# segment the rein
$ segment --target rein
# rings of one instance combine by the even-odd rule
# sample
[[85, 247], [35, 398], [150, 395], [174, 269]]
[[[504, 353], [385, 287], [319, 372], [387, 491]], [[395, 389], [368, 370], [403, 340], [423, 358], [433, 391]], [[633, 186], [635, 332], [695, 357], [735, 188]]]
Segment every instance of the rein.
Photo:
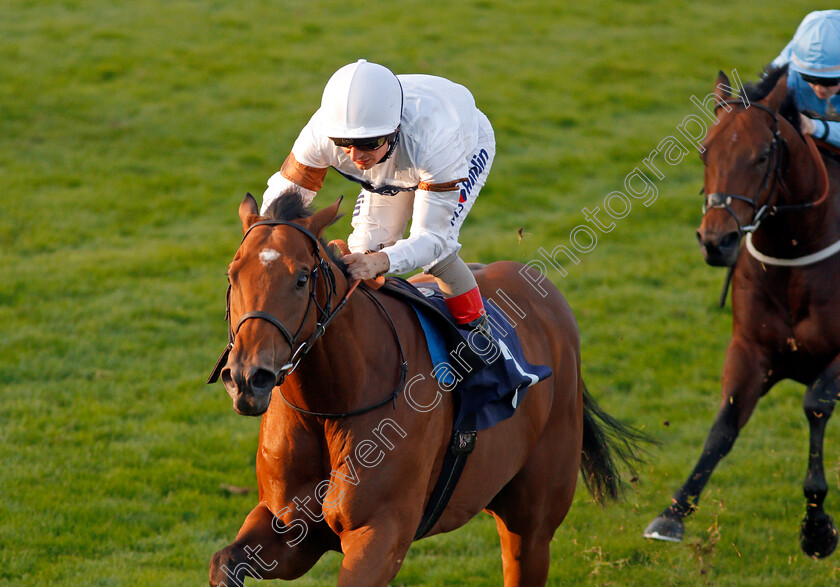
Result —
[[[389, 403], [393, 402], [395, 407], [396, 399], [405, 386], [407, 373], [407, 363], [396, 326], [387, 311], [378, 299], [367, 289], [360, 290], [369, 297], [385, 315], [388, 320], [395, 338], [399, 351], [401, 364], [400, 369], [400, 380], [397, 386], [389, 396], [378, 402], [365, 407], [347, 412], [340, 413], [320, 412], [307, 410], [293, 404], [284, 396], [280, 385], [281, 381], [277, 383], [279, 393], [281, 398], [287, 406], [302, 414], [314, 417], [329, 419], [341, 419], [359, 415], [369, 412]], [[358, 285], [358, 280], [353, 286]]]
[[[407, 371], [407, 363], [396, 326], [387, 311], [378, 299], [366, 289], [361, 290], [370, 298], [385, 315], [388, 320], [396, 340], [401, 362], [399, 384], [388, 397], [372, 405], [342, 413], [317, 412], [304, 409], [289, 402], [282, 393], [281, 385], [288, 374], [292, 373], [306, 354], [313, 348], [314, 343], [324, 335], [327, 327], [346, 303], [359, 284], [359, 280], [353, 281], [345, 294], [339, 301], [333, 311], [332, 304], [336, 289], [335, 275], [329, 262], [321, 256], [318, 238], [305, 228], [293, 222], [278, 220], [262, 220], [251, 225], [244, 234], [241, 243], [245, 240], [252, 230], [258, 226], [290, 226], [301, 232], [311, 240], [314, 246], [313, 254], [316, 262], [310, 273], [310, 292], [306, 310], [300, 325], [295, 334], [291, 334], [286, 326], [278, 319], [269, 313], [259, 310], [251, 311], [242, 315], [234, 328], [230, 322], [230, 303], [231, 287], [229, 283], [226, 295], [226, 309], [225, 320], [228, 321], [229, 342], [216, 363], [206, 383], [211, 384], [217, 381], [235, 343], [235, 338], [244, 322], [253, 319], [265, 320], [275, 326], [292, 348], [292, 352], [287, 363], [281, 367], [276, 375], [275, 385], [284, 403], [299, 413], [311, 416], [329, 419], [341, 419], [366, 413], [395, 400], [405, 386]], [[308, 338], [295, 347], [298, 338], [314, 304], [319, 314], [315, 329]], [[316, 300], [318, 277], [323, 272], [327, 291], [327, 298], [323, 308]]]

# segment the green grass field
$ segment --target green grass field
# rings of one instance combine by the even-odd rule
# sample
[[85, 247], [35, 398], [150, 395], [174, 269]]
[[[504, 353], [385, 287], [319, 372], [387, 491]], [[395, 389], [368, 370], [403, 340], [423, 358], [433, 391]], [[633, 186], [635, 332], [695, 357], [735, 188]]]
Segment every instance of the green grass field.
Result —
[[[466, 260], [534, 260], [539, 249], [568, 243], [571, 230], [584, 222], [582, 207], [602, 206], [605, 195], [623, 188], [624, 179], [695, 108], [689, 98], [709, 94], [719, 68], [750, 80], [778, 53], [815, 2], [625, 2], [596, 0], [573, 7], [543, 0], [396, 1], [384, 3], [188, 0], [5, 0], [0, 18], [0, 410], [0, 585], [203, 585], [211, 555], [232, 540], [257, 496], [229, 493], [222, 486], [256, 487], [254, 460], [259, 420], [236, 416], [221, 385], [202, 384], [227, 337], [223, 320], [224, 272], [242, 236], [236, 210], [246, 190], [259, 196], [318, 102], [323, 85], [335, 69], [362, 56], [397, 71], [440, 74], [468, 86], [497, 129], [498, 156], [489, 180], [461, 235]], [[840, 555], [814, 562], [797, 547], [808, 439], [799, 386], [785, 382], [764, 398], [735, 448], [714, 474], [681, 545], [646, 542], [640, 534], [690, 472], [717, 408], [721, 367], [732, 318], [716, 306], [724, 272], [704, 265], [693, 236], [700, 219], [701, 164], [693, 153], [678, 165], [666, 166], [650, 207], [634, 199], [631, 212], [565, 275], [550, 274], [575, 309], [583, 336], [584, 378], [603, 408], [661, 440], [622, 503], [601, 510], [582, 489], [553, 543], [550, 585], [835, 585], [840, 583]], [[501, 565], [493, 520], [483, 514], [459, 531], [414, 544], [394, 585], [500, 585]], [[826, 442], [829, 512], [840, 513], [839, 424], [831, 423]], [[357, 188], [330, 173], [318, 205], [345, 194], [342, 212], [351, 212]], [[333, 585], [340, 559], [329, 554], [299, 584]], [[344, 238], [348, 232], [349, 213], [327, 236]]]

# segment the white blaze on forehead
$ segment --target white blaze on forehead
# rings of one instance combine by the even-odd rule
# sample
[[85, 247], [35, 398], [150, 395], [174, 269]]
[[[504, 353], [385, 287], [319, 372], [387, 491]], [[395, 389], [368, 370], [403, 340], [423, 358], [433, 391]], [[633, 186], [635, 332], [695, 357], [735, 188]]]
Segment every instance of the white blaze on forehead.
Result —
[[275, 250], [268, 248], [259, 253], [259, 258], [261, 262], [265, 267], [269, 265], [281, 255]]

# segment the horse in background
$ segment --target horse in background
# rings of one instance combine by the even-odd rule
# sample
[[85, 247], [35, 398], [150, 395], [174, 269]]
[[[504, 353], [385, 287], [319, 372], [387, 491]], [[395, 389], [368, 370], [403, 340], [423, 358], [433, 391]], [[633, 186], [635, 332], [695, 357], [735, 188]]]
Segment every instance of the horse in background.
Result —
[[804, 483], [806, 510], [800, 533], [801, 550], [812, 557], [826, 557], [834, 551], [838, 541], [837, 528], [823, 508], [828, 489], [823, 464], [823, 438], [840, 389], [840, 310], [840, 218], [840, 162], [820, 154], [812, 139], [799, 131], [799, 114], [786, 86], [786, 68], [768, 71], [760, 83], [746, 87], [749, 106], [729, 96], [727, 76], [720, 72], [715, 90], [717, 122], [710, 128], [702, 144], [705, 201], [703, 218], [697, 236], [707, 264], [734, 267], [732, 299], [733, 330], [723, 366], [721, 404], [697, 464], [670, 504], [645, 530], [645, 537], [673, 541], [682, 540], [685, 518], [696, 509], [699, 498], [715, 467], [730, 450], [760, 400], [777, 382], [788, 378], [807, 386], [802, 404], [809, 426], [808, 468]]
[[[340, 201], [313, 214], [296, 194], [286, 194], [273, 203], [266, 217], [259, 217], [256, 201], [249, 195], [241, 204], [239, 214], [245, 236], [230, 266], [228, 302], [231, 337], [228, 356], [217, 367], [237, 413], [262, 417], [257, 458], [259, 502], [247, 517], [234, 541], [213, 556], [210, 566], [210, 585], [243, 585], [244, 576], [290, 580], [305, 574], [327, 550], [343, 552], [337, 585], [387, 585], [397, 574], [413, 540], [447, 452], [453, 425], [453, 400], [429, 374], [435, 369], [416, 313], [403, 301], [351, 282], [320, 237], [336, 217]], [[495, 517], [501, 543], [505, 587], [544, 585], [549, 574], [549, 542], [570, 509], [579, 473], [595, 498], [618, 498], [621, 484], [617, 464], [633, 460], [636, 439], [642, 437], [601, 411], [586, 391], [581, 374], [580, 337], [572, 311], [560, 292], [546, 280], [539, 292], [519, 274], [531, 270], [513, 262], [495, 262], [475, 271], [482, 292], [502, 291], [519, 310], [515, 327], [528, 361], [551, 367], [552, 375], [531, 387], [513, 416], [482, 432], [446, 508], [427, 536], [457, 529], [484, 509]]]

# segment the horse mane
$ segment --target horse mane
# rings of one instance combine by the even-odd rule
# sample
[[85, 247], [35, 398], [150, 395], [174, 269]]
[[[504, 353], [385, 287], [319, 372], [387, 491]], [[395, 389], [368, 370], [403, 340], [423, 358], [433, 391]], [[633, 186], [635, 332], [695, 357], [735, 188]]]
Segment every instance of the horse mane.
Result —
[[[307, 218], [313, 215], [315, 211], [314, 205], [305, 203], [303, 196], [297, 189], [290, 189], [283, 192], [269, 204], [264, 215], [264, 219], [271, 220], [286, 221], [290, 222], [296, 220]], [[329, 246], [323, 238], [318, 238], [329, 256], [331, 261], [347, 276], [347, 267], [336, 248]]]
[[[778, 67], [766, 66], [759, 80], [755, 82], [749, 82], [745, 84], [741, 91], [742, 96], [745, 95], [750, 103], [759, 101], [765, 98], [775, 87], [780, 78], [788, 72], [788, 63]], [[794, 126], [797, 131], [801, 133], [799, 110], [795, 102], [793, 92], [788, 91], [779, 109], [779, 114]]]
[[305, 204], [302, 194], [297, 190], [291, 189], [282, 193], [276, 198], [271, 203], [267, 209], [264, 217], [269, 220], [290, 221], [298, 219], [307, 218], [313, 215], [314, 211], [314, 206]]

